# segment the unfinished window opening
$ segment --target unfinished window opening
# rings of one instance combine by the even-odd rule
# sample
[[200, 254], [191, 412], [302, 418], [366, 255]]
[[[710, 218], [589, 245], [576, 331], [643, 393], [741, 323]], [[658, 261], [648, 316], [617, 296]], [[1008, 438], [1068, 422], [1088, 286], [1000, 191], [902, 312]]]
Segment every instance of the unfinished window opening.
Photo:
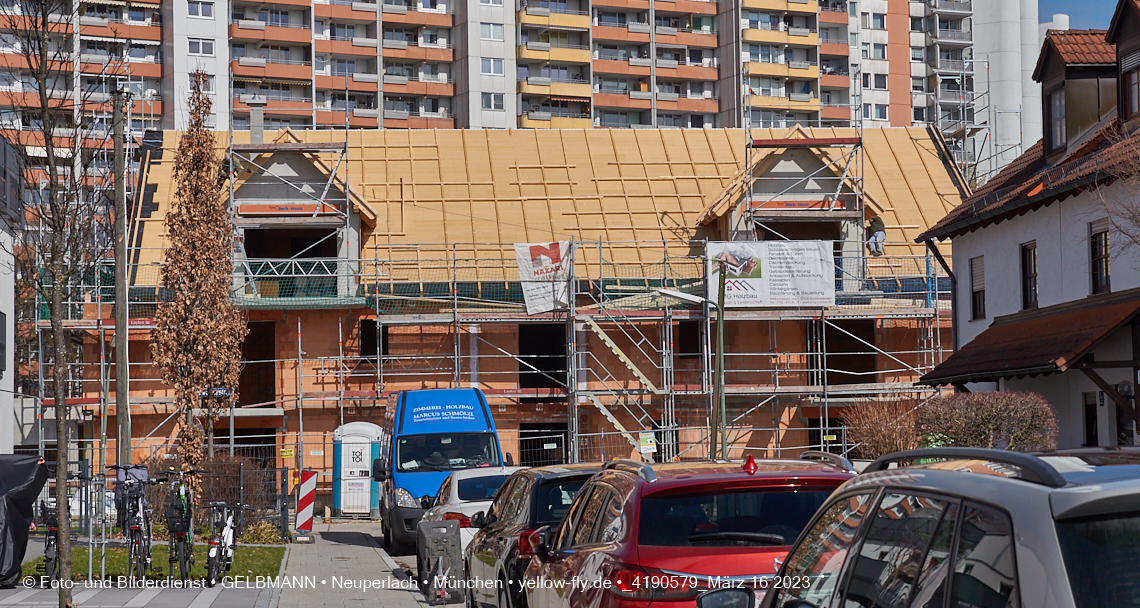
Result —
[[556, 465], [567, 463], [568, 427], [567, 423], [519, 423], [519, 444], [518, 465], [527, 467]]
[[826, 325], [827, 379], [828, 384], [860, 384], [877, 382], [877, 353], [872, 345], [876, 344], [875, 334], [876, 320], [872, 319], [833, 320], [834, 327]]
[[[239, 376], [238, 397], [238, 406], [258, 405], [273, 406], [276, 398], [275, 381], [275, 335], [276, 321], [251, 321], [247, 323], [248, 333], [242, 344], [242, 354], [243, 366]], [[226, 425], [228, 433], [228, 421]]]
[[564, 324], [549, 324], [544, 323], [519, 325], [518, 337], [519, 375], [519, 388], [541, 388], [562, 389], [566, 380], [566, 329]]
[[[381, 324], [376, 319], [360, 319], [359, 324], [359, 353], [361, 358], [375, 362], [378, 354], [377, 349], [379, 345], [379, 356], [387, 356], [389, 352], [389, 326]], [[378, 342], [378, 326], [380, 334]]]
[[698, 321], [680, 321], [675, 325], [674, 336], [674, 356], [679, 358], [688, 359], [698, 358], [702, 355], [701, 338], [701, 323]]

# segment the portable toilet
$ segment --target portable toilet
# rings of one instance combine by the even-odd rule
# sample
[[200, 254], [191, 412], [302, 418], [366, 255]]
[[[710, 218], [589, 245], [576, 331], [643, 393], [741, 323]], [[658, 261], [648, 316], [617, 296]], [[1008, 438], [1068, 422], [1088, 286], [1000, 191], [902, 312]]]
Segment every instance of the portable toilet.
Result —
[[371, 480], [371, 465], [373, 460], [380, 457], [381, 427], [373, 423], [357, 421], [345, 424], [334, 430], [334, 459], [333, 509], [341, 516], [367, 516], [373, 519], [380, 518], [379, 503], [380, 492], [378, 483]]

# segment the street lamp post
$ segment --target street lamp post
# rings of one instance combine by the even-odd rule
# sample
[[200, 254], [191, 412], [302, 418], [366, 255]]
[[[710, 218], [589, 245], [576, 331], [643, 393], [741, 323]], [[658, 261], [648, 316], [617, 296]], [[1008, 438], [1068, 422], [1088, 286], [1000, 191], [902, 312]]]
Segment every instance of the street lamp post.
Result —
[[[657, 289], [660, 295], [692, 304], [702, 304], [707, 303], [713, 305], [717, 311], [716, 372], [714, 378], [714, 390], [717, 396], [717, 415], [716, 432], [719, 436], [720, 452], [721, 458], [727, 460], [728, 455], [727, 448], [726, 415], [724, 379], [724, 311], [725, 275], [724, 263], [720, 262], [720, 279], [717, 301], [707, 298], [683, 292], [667, 289]], [[713, 441], [712, 450], [715, 458], [717, 442]]]

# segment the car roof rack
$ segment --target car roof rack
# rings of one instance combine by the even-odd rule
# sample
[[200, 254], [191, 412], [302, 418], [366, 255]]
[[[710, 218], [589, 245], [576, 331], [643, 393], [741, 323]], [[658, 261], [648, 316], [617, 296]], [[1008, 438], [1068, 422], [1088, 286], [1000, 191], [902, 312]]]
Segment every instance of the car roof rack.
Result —
[[640, 462], [629, 459], [618, 459], [604, 463], [603, 470], [621, 470], [630, 472], [636, 474], [646, 481], [651, 482], [655, 481], [657, 477], [655, 473], [648, 463]]
[[821, 451], [804, 451], [798, 459], [822, 462], [826, 463], [850, 472], [857, 472], [851, 462], [847, 459], [841, 456], [832, 453]]
[[882, 456], [871, 463], [863, 470], [863, 474], [887, 470], [890, 464], [910, 460], [942, 459], [953, 460], [980, 460], [1004, 464], [1018, 467], [1021, 471], [1020, 479], [1049, 487], [1062, 487], [1068, 484], [1057, 470], [1036, 456], [1019, 452], [986, 448], [952, 447], [944, 447], [902, 451]]

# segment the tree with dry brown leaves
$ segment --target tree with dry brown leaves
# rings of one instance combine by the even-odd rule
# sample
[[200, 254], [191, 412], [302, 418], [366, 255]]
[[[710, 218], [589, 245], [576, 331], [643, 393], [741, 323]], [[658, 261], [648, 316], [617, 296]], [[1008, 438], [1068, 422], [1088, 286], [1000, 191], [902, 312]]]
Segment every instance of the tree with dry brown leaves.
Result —
[[1052, 449], [1056, 447], [1057, 421], [1052, 406], [1038, 394], [1026, 392], [986, 392], [957, 394], [933, 398], [918, 409], [918, 425], [928, 442], [944, 446], [994, 448], [1021, 451]]
[[1108, 137], [1109, 145], [1116, 150], [1104, 164], [1104, 178], [1093, 191], [1102, 209], [1106, 212], [1113, 229], [1122, 239], [1113, 238], [1113, 247], [1124, 250], [1140, 246], [1140, 131], [1131, 133], [1119, 132], [1111, 133]]
[[849, 408], [842, 418], [847, 430], [847, 435], [857, 446], [858, 455], [862, 458], [873, 459], [897, 451], [916, 449], [920, 446], [922, 436], [918, 427], [917, 403], [912, 400], [879, 401], [857, 404]]
[[[222, 162], [217, 153], [215, 135], [205, 127], [212, 105], [206, 90], [207, 75], [195, 71], [189, 101], [190, 115], [189, 128], [180, 138], [175, 160], [175, 202], [164, 221], [170, 243], [162, 270], [162, 286], [170, 296], [158, 306], [152, 346], [154, 361], [161, 371], [163, 382], [174, 386], [176, 407], [184, 413], [178, 424], [178, 450], [184, 470], [199, 467], [204, 460], [212, 458], [214, 421], [235, 399], [241, 363], [241, 345], [247, 332], [244, 314], [231, 303], [232, 257], [233, 228], [230, 214], [220, 195], [219, 180]], [[201, 424], [193, 412], [200, 403], [205, 405]], [[228, 389], [228, 396], [213, 397], [213, 389]], [[209, 446], [203, 449], [204, 438]]]

